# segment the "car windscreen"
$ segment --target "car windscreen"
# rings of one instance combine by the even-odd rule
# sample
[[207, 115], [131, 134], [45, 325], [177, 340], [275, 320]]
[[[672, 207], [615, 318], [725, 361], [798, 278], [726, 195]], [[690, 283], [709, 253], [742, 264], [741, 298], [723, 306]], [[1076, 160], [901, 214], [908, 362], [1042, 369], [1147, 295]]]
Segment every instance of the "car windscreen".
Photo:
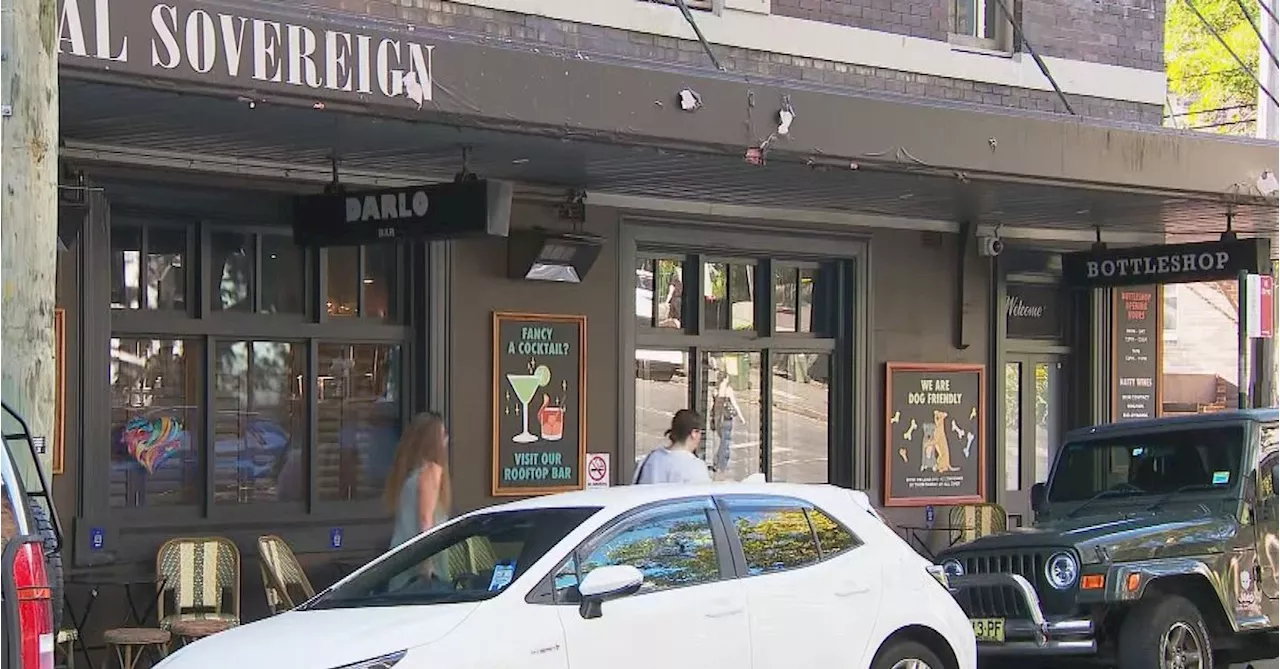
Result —
[[1182, 429], [1075, 441], [1064, 445], [1046, 497], [1051, 502], [1074, 502], [1112, 496], [1119, 498], [1142, 495], [1165, 495], [1181, 491], [1229, 489], [1236, 487], [1240, 474], [1245, 432], [1242, 426], [1232, 426]]
[[598, 511], [600, 507], [569, 507], [528, 509], [485, 513], [465, 518], [411, 542], [408, 546], [346, 582], [321, 595], [307, 605], [308, 609], [354, 608], [369, 606], [417, 605], [482, 601], [498, 595], [563, 538]]

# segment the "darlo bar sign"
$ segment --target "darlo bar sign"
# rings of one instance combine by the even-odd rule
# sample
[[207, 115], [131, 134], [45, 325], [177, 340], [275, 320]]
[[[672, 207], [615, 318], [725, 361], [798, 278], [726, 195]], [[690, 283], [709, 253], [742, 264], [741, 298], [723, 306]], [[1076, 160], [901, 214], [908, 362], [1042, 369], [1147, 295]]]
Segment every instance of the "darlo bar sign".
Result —
[[1215, 242], [1104, 249], [1072, 253], [1063, 256], [1063, 279], [1070, 285], [1084, 288], [1200, 282], [1237, 278], [1239, 272], [1259, 272], [1264, 265], [1266, 250], [1262, 239], [1240, 239]]
[[63, 65], [85, 66], [215, 84], [352, 94], [357, 97], [405, 98], [420, 106], [432, 100], [433, 77], [432, 66], [434, 46], [391, 37], [342, 30], [335, 26], [310, 26], [260, 15], [248, 16], [204, 2], [147, 2], [132, 0], [60, 0], [57, 46]]

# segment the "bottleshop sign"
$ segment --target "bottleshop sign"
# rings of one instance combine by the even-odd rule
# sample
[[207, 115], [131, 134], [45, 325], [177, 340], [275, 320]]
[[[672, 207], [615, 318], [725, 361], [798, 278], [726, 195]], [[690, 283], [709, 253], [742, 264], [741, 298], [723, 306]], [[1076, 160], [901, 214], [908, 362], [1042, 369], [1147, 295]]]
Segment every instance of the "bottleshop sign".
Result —
[[1267, 252], [1264, 240], [1256, 238], [1197, 243], [1090, 250], [1063, 255], [1063, 276], [1066, 284], [1080, 288], [1151, 285], [1211, 281], [1236, 278], [1240, 272], [1259, 272], [1266, 266]]
[[585, 316], [500, 313], [493, 314], [493, 469], [492, 492], [494, 496], [543, 494], [583, 488], [586, 453], [585, 423]]
[[191, 81], [205, 84], [315, 95], [325, 93], [358, 102], [379, 98], [405, 101], [420, 108], [433, 97], [433, 44], [369, 31], [352, 31], [318, 21], [300, 21], [311, 16], [299, 9], [290, 19], [255, 10], [244, 11], [195, 0], [180, 2], [148, 2], [144, 0], [59, 0], [57, 46], [61, 64]]

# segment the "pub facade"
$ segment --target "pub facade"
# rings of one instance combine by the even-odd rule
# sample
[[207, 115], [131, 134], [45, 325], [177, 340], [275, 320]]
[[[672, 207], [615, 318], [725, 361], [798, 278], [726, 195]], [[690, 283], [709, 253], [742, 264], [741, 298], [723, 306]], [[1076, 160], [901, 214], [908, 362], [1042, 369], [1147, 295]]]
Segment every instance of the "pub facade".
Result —
[[[1158, 412], [1159, 283], [1270, 268], [1277, 197], [1231, 186], [1277, 169], [1275, 147], [1039, 112], [1016, 113], [808, 85], [798, 78], [726, 75], [709, 63], [662, 69], [514, 34], [500, 39], [446, 24], [464, 5], [448, 3], [410, 19], [272, 2], [61, 2], [59, 24], [64, 184], [57, 297], [64, 339], [63, 433], [54, 483], [76, 566], [146, 563], [163, 540], [179, 534], [220, 534], [248, 546], [261, 534], [280, 534], [311, 564], [368, 556], [385, 548], [391, 529], [382, 489], [402, 427], [417, 411], [440, 411], [449, 425], [455, 513], [527, 495], [628, 482], [639, 459], [661, 443], [674, 411], [692, 406], [706, 418], [702, 451], [720, 480], [761, 472], [773, 480], [832, 483], [869, 490], [895, 523], [921, 524], [927, 507], [1000, 501], [1015, 523], [1029, 521], [1027, 490], [1046, 473], [1058, 439], [1070, 427]], [[1162, 240], [1171, 230], [1214, 231], [1200, 250], [1126, 251]], [[1230, 211], [1237, 240], [1218, 239]]]

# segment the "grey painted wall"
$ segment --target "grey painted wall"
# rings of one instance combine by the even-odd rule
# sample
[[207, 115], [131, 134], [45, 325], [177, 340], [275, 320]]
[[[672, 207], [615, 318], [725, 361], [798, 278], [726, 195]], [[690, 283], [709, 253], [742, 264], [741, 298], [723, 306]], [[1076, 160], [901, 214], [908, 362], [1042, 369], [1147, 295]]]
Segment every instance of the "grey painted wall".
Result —
[[[368, 14], [499, 40], [527, 43], [584, 54], [621, 57], [640, 63], [665, 63], [710, 70], [714, 68], [697, 42], [474, 7], [445, 1], [401, 0], [308, 0], [311, 4], [351, 14]], [[802, 81], [855, 93], [903, 95], [933, 100], [1066, 113], [1053, 91], [1033, 90], [743, 49], [716, 46], [717, 57], [730, 72]], [[1147, 10], [1121, 8], [1092, 0], [1070, 0], [1063, 6], [1055, 0], [1023, 0], [1028, 38], [1047, 55], [1162, 70], [1163, 6], [1157, 3]], [[775, 13], [843, 23], [892, 32], [946, 40], [947, 0], [773, 0]], [[1162, 106], [1071, 95], [1067, 97], [1078, 115], [1115, 121], [1159, 125], [1162, 119]], [[788, 10], [784, 3], [801, 4]]]

